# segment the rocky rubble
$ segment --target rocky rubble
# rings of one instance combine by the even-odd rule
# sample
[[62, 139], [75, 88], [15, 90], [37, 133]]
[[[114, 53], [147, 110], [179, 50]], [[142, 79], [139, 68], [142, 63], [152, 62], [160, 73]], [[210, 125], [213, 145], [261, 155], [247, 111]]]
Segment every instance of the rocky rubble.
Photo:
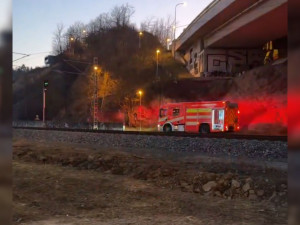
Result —
[[159, 160], [141, 157], [130, 154], [112, 153], [102, 153], [76, 150], [70, 151], [64, 151], [58, 148], [54, 150], [46, 149], [39, 151], [34, 150], [28, 147], [23, 151], [16, 146], [14, 148], [14, 159], [22, 160], [28, 162], [36, 162], [46, 164], [55, 164], [77, 168], [81, 170], [92, 170], [119, 175], [125, 175], [130, 176], [136, 179], [144, 180], [155, 184], [160, 187], [174, 189], [179, 189], [184, 192], [191, 192], [203, 195], [211, 196], [215, 196], [226, 199], [234, 199], [241, 198], [251, 200], [267, 200], [281, 204], [285, 204], [287, 195], [287, 187], [286, 183], [282, 183], [278, 184], [267, 181], [258, 180], [253, 178], [229, 172], [225, 173], [217, 173], [204, 171], [192, 170], [181, 165]]
[[72, 143], [91, 144], [104, 147], [116, 148], [117, 147], [159, 150], [182, 152], [196, 152], [205, 154], [211, 156], [224, 156], [232, 158], [240, 158], [259, 159], [263, 161], [287, 161], [287, 142], [275, 141], [242, 140], [232, 139], [199, 138], [181, 137], [157, 136], [134, 135], [124, 134], [87, 133], [79, 132], [46, 131], [36, 130], [14, 129], [13, 133], [14, 137], [18, 137], [33, 140], [47, 140], [57, 142]]

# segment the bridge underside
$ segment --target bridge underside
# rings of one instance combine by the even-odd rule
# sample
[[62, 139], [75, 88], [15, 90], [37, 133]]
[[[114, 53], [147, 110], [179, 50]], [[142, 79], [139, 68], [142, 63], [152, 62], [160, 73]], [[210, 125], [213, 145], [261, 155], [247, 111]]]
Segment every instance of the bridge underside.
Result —
[[234, 21], [221, 29], [214, 34], [204, 39], [204, 43], [205, 47], [216, 48], [251, 48], [260, 47], [264, 45], [267, 41], [278, 39], [287, 36], [287, 30], [288, 32], [287, 23], [287, 4], [285, 4], [265, 14], [249, 23], [248, 23], [233, 31], [232, 30], [237, 26], [239, 22], [241, 23], [248, 17], [253, 16], [252, 13], [244, 16], [244, 18], [241, 18], [235, 22]]

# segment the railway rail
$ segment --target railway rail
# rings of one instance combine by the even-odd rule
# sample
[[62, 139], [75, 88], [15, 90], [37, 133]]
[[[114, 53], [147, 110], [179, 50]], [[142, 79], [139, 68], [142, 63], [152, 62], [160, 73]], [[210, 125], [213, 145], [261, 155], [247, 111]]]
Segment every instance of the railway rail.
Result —
[[82, 129], [60, 128], [53, 128], [21, 127], [12, 127], [15, 129], [41, 130], [57, 131], [78, 132], [100, 133], [115, 134], [140, 135], [163, 136], [185, 137], [198, 138], [213, 138], [234, 139], [257, 140], [265, 141], [263, 140], [272, 141], [278, 141], [287, 142], [287, 136], [281, 136], [259, 135], [250, 134], [234, 133], [219, 133], [199, 134], [195, 133], [175, 132], [171, 132], [167, 133], [161, 132], [136, 131], [124, 131], [102, 130]]

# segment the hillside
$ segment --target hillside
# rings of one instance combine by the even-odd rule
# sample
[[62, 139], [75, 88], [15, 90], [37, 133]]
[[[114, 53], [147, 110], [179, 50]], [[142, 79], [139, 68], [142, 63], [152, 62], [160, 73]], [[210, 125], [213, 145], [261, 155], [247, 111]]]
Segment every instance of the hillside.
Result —
[[[37, 114], [41, 119], [42, 111], [42, 86], [44, 80], [49, 80], [49, 87], [47, 93], [47, 118], [50, 120], [83, 122], [87, 122], [91, 116], [91, 92], [93, 88], [91, 81], [93, 57], [98, 57], [98, 61], [101, 71], [108, 73], [110, 78], [117, 84], [113, 91], [108, 91], [105, 95], [106, 100], [102, 110], [108, 112], [113, 112], [130, 107], [126, 101], [128, 99], [135, 104], [137, 97], [136, 93], [138, 89], [142, 89], [145, 94], [143, 101], [146, 105], [157, 98], [157, 86], [154, 82], [156, 75], [156, 49], [160, 49], [158, 73], [160, 78], [165, 82], [176, 80], [182, 77], [190, 77], [190, 74], [179, 64], [175, 62], [170, 53], [161, 45], [156, 37], [149, 33], [145, 32], [141, 41], [141, 48], [139, 48], [137, 31], [133, 27], [122, 26], [109, 28], [103, 33], [87, 35], [85, 42], [79, 41], [74, 44], [57, 57], [57, 62], [49, 67], [39, 68], [31, 70], [24, 70], [14, 71], [13, 89], [14, 105], [14, 120], [33, 120]], [[102, 78], [104, 73], [99, 74], [99, 88], [101, 89]]]

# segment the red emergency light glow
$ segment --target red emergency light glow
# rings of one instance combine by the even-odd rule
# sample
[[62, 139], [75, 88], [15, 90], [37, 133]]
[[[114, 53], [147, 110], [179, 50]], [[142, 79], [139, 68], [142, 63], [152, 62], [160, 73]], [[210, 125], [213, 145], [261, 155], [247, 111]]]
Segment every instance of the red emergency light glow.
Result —
[[[276, 129], [271, 129], [269, 127], [283, 128], [287, 128], [287, 107], [286, 96], [282, 95], [276, 96], [270, 95], [272, 96], [262, 96], [260, 99], [248, 98], [243, 99], [239, 98], [233, 99], [228, 99], [229, 101], [238, 103], [239, 110], [236, 111], [238, 116], [239, 126], [235, 128], [238, 130], [254, 130], [265, 129], [261, 132], [277, 132]], [[143, 107], [136, 106], [135, 111], [137, 115], [137, 120], [139, 120], [141, 111], [143, 123], [144, 127], [156, 127], [159, 111], [159, 105], [157, 102], [153, 102], [148, 106], [141, 106]], [[224, 130], [228, 130], [228, 126], [226, 127], [227, 124], [224, 125]], [[294, 120], [298, 119], [295, 113]], [[299, 124], [298, 122], [298, 127], [300, 127]]]

